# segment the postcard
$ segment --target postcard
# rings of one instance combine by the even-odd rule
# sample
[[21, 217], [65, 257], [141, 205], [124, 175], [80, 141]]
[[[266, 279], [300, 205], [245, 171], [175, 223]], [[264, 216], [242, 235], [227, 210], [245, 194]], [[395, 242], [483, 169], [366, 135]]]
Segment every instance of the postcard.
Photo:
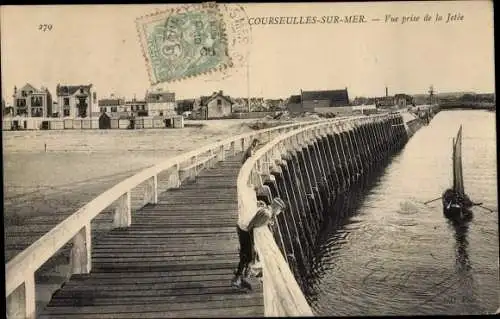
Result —
[[221, 316], [289, 316], [464, 315], [491, 314], [499, 311], [499, 261], [493, 1], [416, 1], [408, 2], [262, 3], [223, 3], [0, 6], [4, 215], [4, 244], [7, 315], [11, 318], [147, 318]]

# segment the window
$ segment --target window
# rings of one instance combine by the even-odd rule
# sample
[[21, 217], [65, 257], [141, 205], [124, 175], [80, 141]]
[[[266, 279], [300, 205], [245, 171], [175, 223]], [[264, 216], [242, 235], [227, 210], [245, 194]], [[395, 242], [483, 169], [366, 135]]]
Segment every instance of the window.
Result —
[[217, 104], [218, 106], [222, 106], [222, 100], [221, 99], [217, 99]]
[[124, 112], [127, 112], [128, 110], [128, 108], [126, 107], [124, 107]]
[[31, 99], [31, 104], [32, 108], [33, 106], [38, 107], [42, 106], [42, 97], [40, 96], [32, 96]]
[[117, 112], [117, 107], [111, 107], [111, 112]]
[[65, 106], [69, 106], [69, 98], [64, 98], [64, 99], [63, 103], [64, 101], [63, 105]]
[[33, 107], [31, 110], [31, 116], [34, 117], [41, 117], [42, 115], [42, 108], [38, 107]]
[[17, 99], [16, 102], [16, 106], [19, 107], [26, 107], [26, 100], [24, 99]]
[[145, 105], [142, 105], [141, 108], [141, 110], [145, 110]]
[[80, 93], [83, 94], [84, 92], [83, 88], [80, 88]]
[[22, 92], [22, 96], [25, 97], [27, 97], [27, 92], [23, 90]]
[[70, 116], [70, 110], [66, 108], [63, 110], [63, 115], [66, 116]]
[[101, 113], [102, 113], [106, 112], [106, 108], [104, 107], [100, 107], [100, 109]]

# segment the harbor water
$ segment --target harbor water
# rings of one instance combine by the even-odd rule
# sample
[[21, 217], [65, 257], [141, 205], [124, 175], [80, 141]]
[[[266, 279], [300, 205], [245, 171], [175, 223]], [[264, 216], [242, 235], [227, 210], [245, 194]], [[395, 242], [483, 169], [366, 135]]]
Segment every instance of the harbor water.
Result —
[[[391, 159], [388, 165], [377, 174], [361, 196], [354, 194], [349, 206], [341, 209], [349, 211], [345, 218], [333, 218], [333, 223], [321, 233], [314, 257], [312, 275], [306, 294], [316, 315], [354, 316], [359, 315], [456, 315], [493, 313], [499, 306], [499, 240], [498, 231], [496, 135], [495, 113], [483, 111], [461, 111], [445, 111], [438, 113], [428, 126], [421, 128], [409, 141], [403, 150]], [[452, 184], [452, 140], [462, 123], [463, 127], [463, 146], [462, 150], [465, 190], [474, 202], [480, 202], [495, 212], [473, 207], [474, 218], [469, 224], [453, 225], [443, 216], [441, 200], [424, 205], [428, 201], [440, 196]], [[330, 216], [340, 215], [338, 211], [329, 211]]]

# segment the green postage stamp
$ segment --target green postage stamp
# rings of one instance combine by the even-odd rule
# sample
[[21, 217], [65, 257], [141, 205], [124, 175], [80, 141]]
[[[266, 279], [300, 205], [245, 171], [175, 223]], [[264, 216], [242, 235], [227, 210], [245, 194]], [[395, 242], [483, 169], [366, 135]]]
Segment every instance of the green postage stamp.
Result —
[[222, 15], [216, 3], [205, 3], [186, 6], [147, 15], [136, 19], [136, 24], [150, 79], [152, 85], [165, 82], [170, 82], [223, 69], [231, 66], [231, 59], [227, 51], [227, 43]]

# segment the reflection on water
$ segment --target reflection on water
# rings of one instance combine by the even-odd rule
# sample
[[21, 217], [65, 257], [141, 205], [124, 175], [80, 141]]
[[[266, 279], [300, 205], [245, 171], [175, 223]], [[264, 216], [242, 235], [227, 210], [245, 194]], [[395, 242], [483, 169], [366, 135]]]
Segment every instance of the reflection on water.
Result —
[[[471, 266], [469, 256], [467, 251], [469, 242], [467, 238], [468, 228], [468, 221], [463, 222], [451, 220], [447, 221], [453, 229], [455, 236], [456, 263], [455, 267], [459, 278], [459, 287], [457, 287], [457, 291], [460, 295], [458, 296], [462, 304], [465, 305], [475, 303], [473, 291], [474, 289], [473, 278], [471, 271]], [[449, 300], [452, 302], [456, 302], [456, 300]]]
[[[310, 303], [317, 315], [353, 316], [358, 315], [395, 315], [472, 314], [493, 313], [498, 307], [499, 276], [498, 269], [498, 227], [496, 169], [496, 138], [494, 114], [480, 111], [449, 111], [439, 113], [428, 126], [423, 128], [413, 136], [401, 153], [395, 156], [383, 171], [375, 174], [374, 180], [340, 200], [330, 213], [332, 217], [328, 227], [323, 230], [315, 256], [312, 277], [308, 279]], [[456, 223], [445, 218], [440, 201], [424, 205], [423, 203], [440, 195], [451, 184], [451, 140], [461, 122], [464, 126], [463, 151], [465, 188], [470, 197], [494, 210], [493, 214], [478, 207], [473, 207], [474, 219], [468, 222]]]

